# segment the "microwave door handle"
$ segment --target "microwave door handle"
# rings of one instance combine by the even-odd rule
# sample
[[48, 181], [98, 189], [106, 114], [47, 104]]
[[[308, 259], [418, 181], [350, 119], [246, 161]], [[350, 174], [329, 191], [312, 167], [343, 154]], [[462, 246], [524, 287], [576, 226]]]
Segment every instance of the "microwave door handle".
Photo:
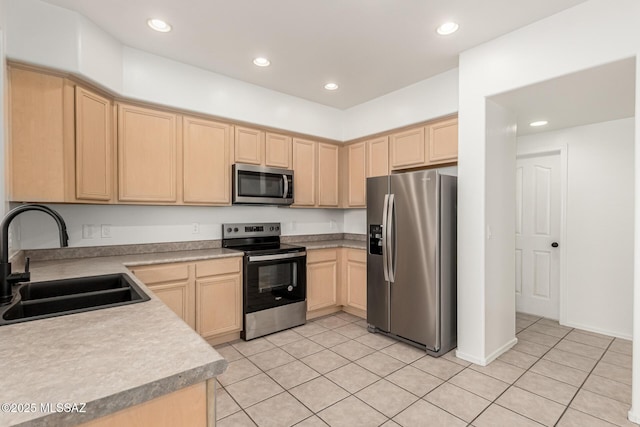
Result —
[[286, 199], [288, 194], [289, 188], [288, 179], [286, 175], [284, 174], [281, 176], [283, 177], [284, 185], [283, 198]]

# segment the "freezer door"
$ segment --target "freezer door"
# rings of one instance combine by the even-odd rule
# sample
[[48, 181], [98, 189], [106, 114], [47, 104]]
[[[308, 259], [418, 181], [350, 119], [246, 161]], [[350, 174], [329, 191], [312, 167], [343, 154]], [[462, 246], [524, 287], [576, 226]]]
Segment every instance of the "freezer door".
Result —
[[439, 292], [437, 277], [438, 218], [438, 196], [439, 176], [435, 170], [390, 175], [390, 191], [393, 201], [391, 209], [392, 258], [391, 263], [393, 281], [390, 285], [390, 332], [407, 339], [423, 345], [432, 350], [436, 350], [440, 347], [438, 310]]
[[384, 211], [386, 206], [385, 202], [388, 198], [389, 176], [367, 178], [367, 230], [368, 236], [367, 249], [367, 323], [381, 330], [389, 332], [389, 283], [385, 280], [384, 267], [384, 260], [386, 253], [383, 249], [385, 229], [383, 225]]

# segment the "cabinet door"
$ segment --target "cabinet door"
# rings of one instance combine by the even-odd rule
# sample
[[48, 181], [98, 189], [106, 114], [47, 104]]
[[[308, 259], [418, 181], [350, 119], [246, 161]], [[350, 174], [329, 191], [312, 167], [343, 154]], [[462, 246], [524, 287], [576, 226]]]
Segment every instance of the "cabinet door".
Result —
[[231, 133], [232, 127], [227, 124], [187, 117], [183, 117], [183, 201], [187, 203], [229, 205], [231, 201], [230, 177], [231, 173], [230, 160]]
[[294, 182], [294, 202], [295, 206], [314, 206], [316, 202], [316, 142], [299, 139], [293, 139], [293, 160]]
[[457, 161], [458, 149], [458, 118], [435, 123], [427, 127], [428, 132], [429, 150], [429, 163], [444, 163]]
[[371, 140], [367, 142], [367, 177], [385, 176], [389, 174], [389, 138], [386, 136], [378, 139]]
[[217, 335], [240, 331], [242, 327], [242, 286], [239, 274], [233, 274], [196, 279], [196, 330], [202, 337], [207, 338]]
[[113, 150], [112, 119], [113, 113], [111, 101], [79, 86], [75, 87], [75, 118], [76, 142], [75, 146], [76, 156], [76, 198], [80, 200], [105, 201], [111, 200], [113, 196], [112, 188], [114, 167]]
[[234, 158], [236, 163], [241, 163], [254, 164], [258, 165], [262, 164], [265, 136], [264, 132], [261, 130], [236, 126], [235, 129], [235, 153]]
[[334, 306], [338, 304], [338, 249], [308, 250], [307, 263], [307, 310], [312, 311], [318, 309]]
[[362, 142], [350, 145], [347, 148], [348, 164], [348, 188], [347, 201], [349, 207], [366, 207], [366, 199], [365, 195], [366, 189], [366, 142]]
[[193, 282], [185, 281], [179, 282], [172, 282], [153, 285], [148, 285], [149, 289], [192, 328], [195, 329], [195, 318], [193, 296]]
[[141, 281], [173, 311], [187, 323], [191, 327], [195, 329], [195, 284], [193, 279], [192, 266], [186, 263], [178, 263], [174, 264], [167, 264], [135, 267], [132, 271], [135, 276]]
[[177, 158], [178, 152], [177, 129], [177, 116], [170, 113], [121, 104], [118, 111], [118, 158], [119, 180], [119, 200], [134, 202], [170, 202], [175, 203], [177, 199]]
[[[71, 147], [71, 160], [73, 156], [73, 87], [67, 86], [63, 78], [10, 67], [10, 88], [9, 93], [10, 111], [10, 165], [10, 201], [65, 202], [66, 170], [73, 167], [72, 160], [67, 164], [65, 148], [67, 144]], [[65, 128], [65, 121], [68, 112], [72, 112], [70, 129]]]
[[425, 152], [425, 134], [424, 127], [419, 127], [402, 132], [390, 135], [390, 157], [392, 169], [398, 169], [421, 166], [425, 164], [427, 159]]
[[366, 251], [348, 249], [346, 256], [346, 285], [347, 289], [346, 296], [346, 305], [365, 311], [367, 302], [366, 263]]
[[265, 148], [265, 165], [269, 167], [274, 167], [287, 169], [291, 169], [292, 143], [292, 138], [285, 135], [270, 133], [266, 133]]
[[325, 207], [337, 207], [339, 203], [338, 168], [339, 168], [339, 147], [331, 144], [319, 143], [318, 148], [318, 206]]

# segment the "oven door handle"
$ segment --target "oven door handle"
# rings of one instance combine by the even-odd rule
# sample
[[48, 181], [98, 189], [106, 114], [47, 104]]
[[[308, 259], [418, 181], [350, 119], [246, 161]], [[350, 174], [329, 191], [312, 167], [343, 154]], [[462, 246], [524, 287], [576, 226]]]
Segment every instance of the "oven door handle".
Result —
[[267, 261], [284, 259], [299, 258], [306, 256], [306, 251], [301, 252], [289, 253], [282, 254], [264, 255], [248, 256], [248, 261], [251, 262]]

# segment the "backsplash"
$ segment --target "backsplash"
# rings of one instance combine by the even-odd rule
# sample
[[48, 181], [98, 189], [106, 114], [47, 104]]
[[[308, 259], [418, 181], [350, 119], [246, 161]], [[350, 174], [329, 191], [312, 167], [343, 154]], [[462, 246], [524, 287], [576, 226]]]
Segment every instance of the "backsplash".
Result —
[[[196, 206], [159, 206], [50, 204], [49, 206], [58, 211], [66, 222], [69, 235], [69, 246], [73, 248], [86, 247], [149, 244], [172, 242], [197, 242], [221, 239], [221, 224], [239, 222], [281, 222], [283, 236], [290, 236], [343, 233], [364, 232], [365, 224], [355, 224], [360, 220], [364, 220], [365, 215], [352, 213], [358, 210], [284, 208], [265, 206], [202, 207]], [[14, 250], [56, 248], [60, 245], [54, 223], [39, 213], [27, 212], [15, 220], [17, 227]], [[347, 222], [348, 226], [345, 230], [345, 215], [354, 219]]]

